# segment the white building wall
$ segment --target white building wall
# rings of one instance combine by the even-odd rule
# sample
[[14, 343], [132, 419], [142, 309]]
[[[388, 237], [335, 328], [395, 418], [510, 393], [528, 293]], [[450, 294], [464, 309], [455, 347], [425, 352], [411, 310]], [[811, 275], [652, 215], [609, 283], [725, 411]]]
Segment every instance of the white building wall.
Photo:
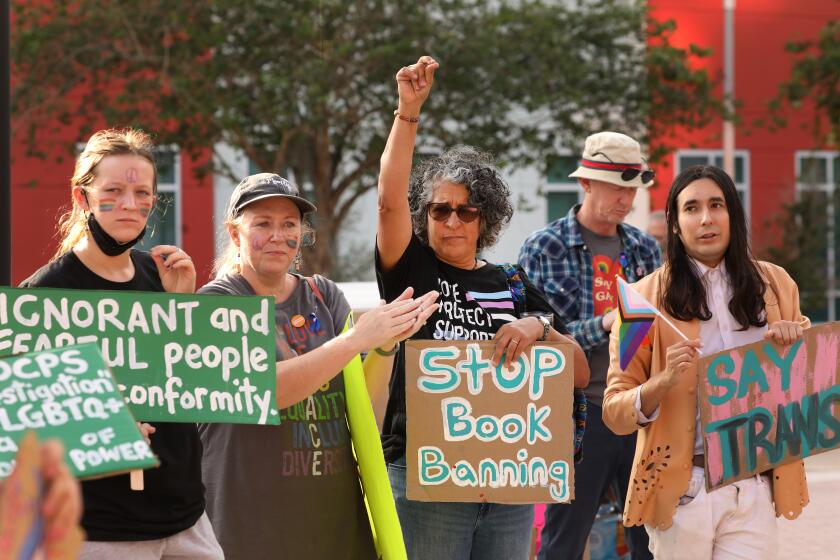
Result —
[[[214, 229], [215, 255], [219, 256], [227, 246], [229, 238], [223, 227], [225, 219], [225, 209], [232, 193], [239, 181], [234, 181], [225, 175], [215, 173], [213, 180], [214, 212], [213, 217]], [[248, 175], [249, 167], [247, 158], [239, 151], [225, 144], [217, 144], [216, 153], [222, 160], [240, 180]]]
[[[497, 245], [482, 252], [483, 257], [492, 262], [517, 262], [520, 246], [534, 230], [544, 227], [547, 222], [547, 200], [545, 194], [545, 178], [539, 169], [535, 166], [503, 173], [510, 187], [515, 210], [514, 215], [507, 229], [503, 232]], [[344, 280], [374, 280], [372, 255], [376, 231], [377, 215], [377, 198], [375, 190], [371, 190], [357, 201], [347, 220], [339, 238], [332, 241], [337, 245], [340, 258], [354, 264], [354, 269], [359, 271], [355, 276]], [[217, 174], [214, 178], [214, 217], [215, 229], [218, 233], [224, 221], [224, 210], [235, 184], [226, 177]], [[640, 189], [636, 197], [633, 211], [628, 217], [627, 222], [644, 230], [649, 217], [649, 194], [646, 189]], [[217, 151], [234, 171], [244, 178], [248, 172], [247, 159], [230, 148], [220, 147]], [[227, 236], [222, 231], [216, 240], [216, 254], [223, 250], [227, 242]]]

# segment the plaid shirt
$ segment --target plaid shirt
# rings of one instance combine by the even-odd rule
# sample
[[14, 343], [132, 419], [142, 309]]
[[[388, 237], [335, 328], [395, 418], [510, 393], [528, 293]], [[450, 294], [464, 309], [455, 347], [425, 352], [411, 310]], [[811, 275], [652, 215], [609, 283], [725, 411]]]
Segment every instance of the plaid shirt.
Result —
[[[581, 205], [577, 205], [564, 217], [531, 234], [520, 249], [519, 262], [533, 283], [542, 290], [571, 333], [588, 355], [589, 351], [608, 340], [610, 333], [603, 331], [601, 316], [594, 316], [592, 254], [584, 242], [579, 230], [576, 214]], [[625, 269], [626, 280], [631, 283], [654, 271], [661, 263], [661, 253], [658, 245], [652, 237], [627, 224], [621, 224], [617, 227], [627, 261]]]

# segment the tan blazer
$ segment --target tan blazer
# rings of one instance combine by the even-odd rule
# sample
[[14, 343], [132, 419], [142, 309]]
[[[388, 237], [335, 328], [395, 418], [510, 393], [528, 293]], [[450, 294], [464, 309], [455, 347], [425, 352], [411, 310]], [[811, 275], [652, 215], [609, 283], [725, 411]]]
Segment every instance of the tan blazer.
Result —
[[[670, 527], [679, 499], [687, 490], [692, 470], [697, 404], [697, 368], [684, 375], [678, 384], [670, 389], [661, 403], [659, 418], [644, 427], [638, 426], [635, 406], [636, 388], [665, 368], [667, 348], [682, 339], [662, 321], [657, 319], [648, 334], [651, 345], [641, 346], [624, 372], [619, 366], [618, 345], [618, 321], [613, 327], [610, 339], [610, 364], [603, 406], [603, 421], [614, 433], [624, 435], [639, 430], [631, 479], [624, 511], [624, 524], [628, 526], [645, 524], [663, 529]], [[758, 266], [768, 285], [764, 298], [768, 324], [781, 320], [797, 321], [806, 329], [811, 323], [800, 312], [798, 287], [783, 268], [759, 260]], [[810, 500], [802, 461], [773, 469], [773, 491], [776, 514], [795, 519]], [[664, 266], [633, 285], [648, 301], [659, 307], [664, 286]], [[699, 338], [700, 320], [683, 322], [666, 315], [689, 339]]]

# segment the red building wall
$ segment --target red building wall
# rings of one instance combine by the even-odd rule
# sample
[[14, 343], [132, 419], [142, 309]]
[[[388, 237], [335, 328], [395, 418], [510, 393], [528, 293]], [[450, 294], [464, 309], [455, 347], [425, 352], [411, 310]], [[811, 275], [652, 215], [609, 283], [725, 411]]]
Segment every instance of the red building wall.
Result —
[[[87, 138], [77, 137], [76, 127], [67, 126], [39, 134], [39, 149], [45, 157], [28, 156], [26, 146], [19, 134], [13, 141], [12, 154], [12, 281], [14, 286], [48, 261], [57, 249], [58, 241], [55, 235], [59, 216], [70, 207], [70, 181], [74, 166], [73, 145], [86, 142]], [[208, 279], [214, 252], [213, 209], [213, 176], [198, 177], [196, 171], [209, 160], [210, 154], [205, 152], [194, 160], [185, 153], [181, 156], [181, 230], [182, 246], [191, 256], [196, 266], [199, 286]]]
[[[758, 250], [763, 242], [773, 242], [772, 236], [762, 236], [765, 230], [765, 221], [779, 212], [782, 203], [792, 199], [795, 192], [795, 151], [817, 148], [811, 129], [800, 126], [809, 124], [813, 117], [813, 109], [806, 107], [797, 111], [786, 111], [787, 127], [776, 131], [755, 124], [755, 120], [767, 117], [767, 102], [777, 94], [779, 84], [789, 79], [793, 58], [785, 50], [785, 44], [790, 40], [815, 39], [827, 21], [840, 15], [840, 3], [830, 0], [735, 0], [735, 96], [743, 104], [737, 111], [741, 121], [736, 127], [736, 149], [749, 150], [752, 232]], [[652, 15], [660, 20], [673, 19], [678, 21], [673, 43], [683, 48], [692, 43], [713, 49], [713, 56], [703, 64], [712, 76], [722, 79], [723, 65], [723, 34], [724, 16], [722, 0], [649, 0]], [[681, 148], [722, 149], [722, 122], [719, 120], [705, 129], [681, 133]], [[657, 185], [651, 192], [652, 209], [664, 208], [669, 186], [674, 176], [675, 159], [671, 157], [657, 171]]]

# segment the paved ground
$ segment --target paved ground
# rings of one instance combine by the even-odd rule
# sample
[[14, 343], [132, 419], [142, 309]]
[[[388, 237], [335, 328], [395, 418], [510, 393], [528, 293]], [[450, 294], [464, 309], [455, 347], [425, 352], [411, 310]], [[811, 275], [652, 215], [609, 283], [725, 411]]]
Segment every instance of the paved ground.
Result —
[[[805, 459], [809, 484], [810, 502], [800, 517], [793, 521], [782, 518], [778, 518], [779, 539], [778, 560], [840, 560], [840, 449]], [[588, 550], [584, 558], [589, 559]]]
[[800, 517], [793, 522], [782, 518], [778, 520], [779, 534], [779, 560], [794, 559], [821, 560], [840, 559], [840, 450], [835, 450], [827, 453], [806, 459], [806, 464], [811, 502]]

